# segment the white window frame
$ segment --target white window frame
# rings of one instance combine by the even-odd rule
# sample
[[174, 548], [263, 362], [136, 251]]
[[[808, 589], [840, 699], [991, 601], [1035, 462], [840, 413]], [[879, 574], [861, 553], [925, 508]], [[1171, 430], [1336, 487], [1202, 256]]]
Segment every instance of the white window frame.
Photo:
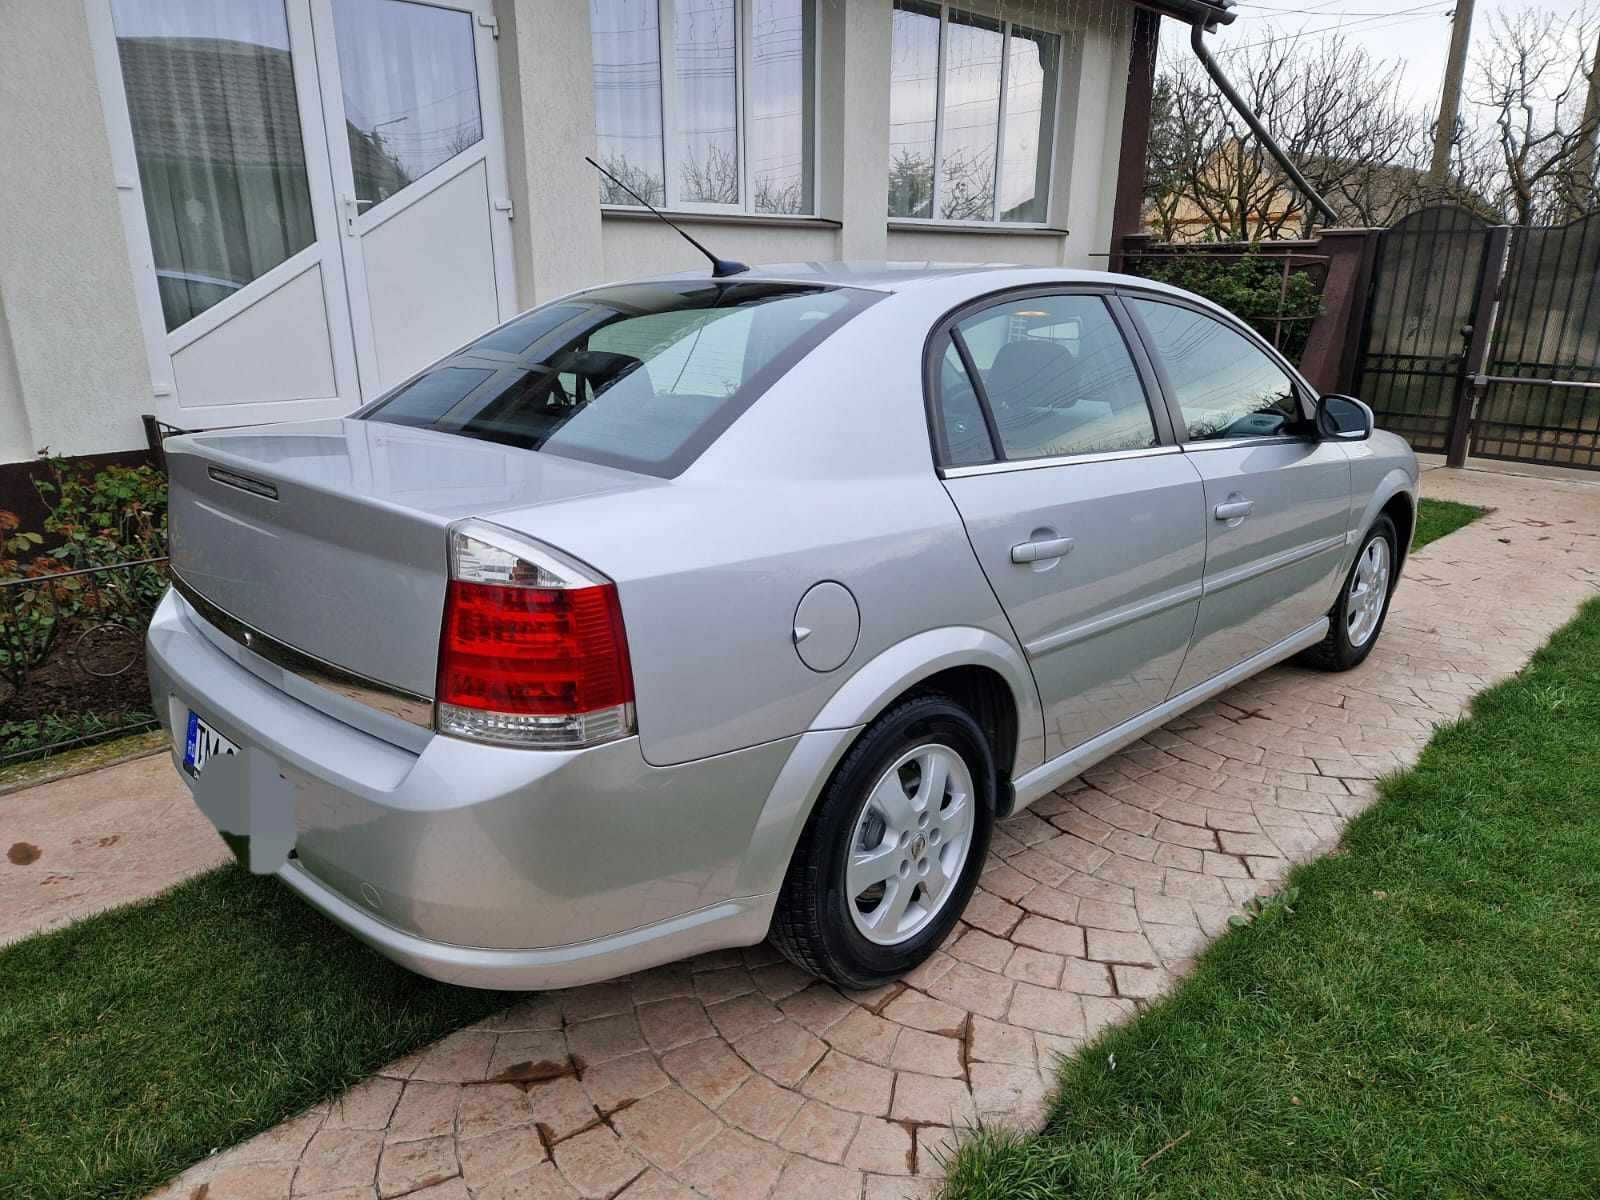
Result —
[[[1027, 22], [1020, 23], [1029, 30], [1057, 38], [1057, 60], [1054, 94], [1044, 99], [1052, 106], [1052, 135], [1047, 147], [1050, 156], [1043, 221], [1004, 221], [999, 218], [998, 198], [1003, 172], [1003, 157], [1009, 76], [1009, 56], [1012, 32], [1018, 22], [972, 5], [938, 0], [940, 14], [935, 107], [935, 128], [930, 209], [931, 217], [888, 215], [889, 224], [984, 230], [1003, 229], [1055, 229], [1052, 220], [1056, 188], [1058, 149], [1061, 120], [1060, 96], [1066, 67], [1065, 55], [1066, 37], [1060, 30], [1043, 29]], [[947, 80], [947, 57], [949, 17], [953, 9], [999, 23], [1003, 34], [993, 183], [989, 218], [985, 220], [956, 220], [938, 216], [941, 193], [941, 166], [944, 148], [944, 102]]]
[[[813, 23], [813, 57], [811, 65], [811, 193], [807, 209], [796, 213], [761, 212], [753, 207], [747, 138], [746, 99], [750, 68], [754, 0], [734, 0], [735, 42], [735, 118], [740, 200], [733, 204], [683, 200], [679, 194], [682, 153], [673, 135], [673, 116], [677, 105], [674, 37], [676, 0], [657, 0], [660, 75], [662, 159], [664, 175], [663, 211], [745, 216], [761, 220], [813, 220], [818, 212], [818, 165], [821, 148], [820, 104], [822, 4], [817, 0], [803, 0]], [[638, 204], [602, 204], [602, 212], [631, 213], [647, 211]]]

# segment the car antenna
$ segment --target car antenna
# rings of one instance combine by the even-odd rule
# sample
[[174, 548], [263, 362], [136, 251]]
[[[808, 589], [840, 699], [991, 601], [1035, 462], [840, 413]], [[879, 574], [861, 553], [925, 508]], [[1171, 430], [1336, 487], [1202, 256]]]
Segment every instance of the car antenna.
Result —
[[738, 261], [719, 258], [699, 241], [667, 217], [591, 157], [585, 155], [585, 161], [674, 230], [712, 262], [712, 276], [718, 278], [740, 274], [751, 270], [748, 265]]

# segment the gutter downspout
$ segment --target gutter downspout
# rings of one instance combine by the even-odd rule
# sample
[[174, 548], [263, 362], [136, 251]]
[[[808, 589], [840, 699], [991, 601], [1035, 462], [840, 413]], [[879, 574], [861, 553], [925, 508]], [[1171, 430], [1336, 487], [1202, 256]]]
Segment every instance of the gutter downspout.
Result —
[[1204, 28], [1200, 20], [1191, 24], [1190, 42], [1194, 53], [1215, 84], [1299, 190], [1330, 224], [1337, 224], [1337, 214], [1311, 185], [1232, 85], [1208, 51], [1204, 44]]

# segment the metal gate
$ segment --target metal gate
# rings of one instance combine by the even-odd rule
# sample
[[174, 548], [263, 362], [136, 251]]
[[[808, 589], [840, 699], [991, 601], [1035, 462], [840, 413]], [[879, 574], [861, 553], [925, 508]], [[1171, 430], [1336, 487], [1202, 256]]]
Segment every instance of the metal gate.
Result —
[[1479, 395], [1472, 419], [1471, 453], [1483, 457], [1600, 469], [1600, 297], [1600, 212], [1563, 226], [1517, 228], [1512, 233], [1499, 310], [1486, 366], [1474, 380]]
[[1366, 314], [1356, 391], [1373, 409], [1380, 425], [1406, 437], [1417, 451], [1446, 452], [1468, 382], [1468, 366], [1474, 331], [1485, 326], [1474, 318], [1497, 240], [1490, 225], [1475, 213], [1453, 206], [1440, 206], [1413, 212], [1380, 235]]
[[1446, 452], [1454, 466], [1468, 455], [1600, 470], [1600, 212], [1559, 227], [1493, 227], [1468, 210], [1447, 205], [1415, 212], [1380, 235], [1362, 336], [1356, 391], [1373, 407], [1380, 425], [1404, 435], [1419, 452]]

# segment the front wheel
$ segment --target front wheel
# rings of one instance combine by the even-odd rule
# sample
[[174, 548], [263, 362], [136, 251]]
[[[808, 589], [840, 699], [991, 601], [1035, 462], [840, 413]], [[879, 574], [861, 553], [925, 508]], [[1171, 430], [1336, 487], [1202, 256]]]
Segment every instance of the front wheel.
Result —
[[1365, 660], [1379, 637], [1393, 590], [1398, 540], [1395, 526], [1387, 515], [1380, 515], [1367, 532], [1335, 605], [1329, 614], [1330, 628], [1324, 641], [1304, 652], [1302, 658], [1307, 664], [1327, 670], [1340, 671], [1351, 669]]
[[980, 727], [965, 709], [942, 695], [925, 695], [898, 704], [869, 727], [839, 765], [810, 818], [780, 893], [772, 929], [772, 942], [798, 966], [852, 990], [888, 982], [923, 962], [951, 931], [970, 898], [987, 851], [994, 814], [995, 776], [992, 754]]

